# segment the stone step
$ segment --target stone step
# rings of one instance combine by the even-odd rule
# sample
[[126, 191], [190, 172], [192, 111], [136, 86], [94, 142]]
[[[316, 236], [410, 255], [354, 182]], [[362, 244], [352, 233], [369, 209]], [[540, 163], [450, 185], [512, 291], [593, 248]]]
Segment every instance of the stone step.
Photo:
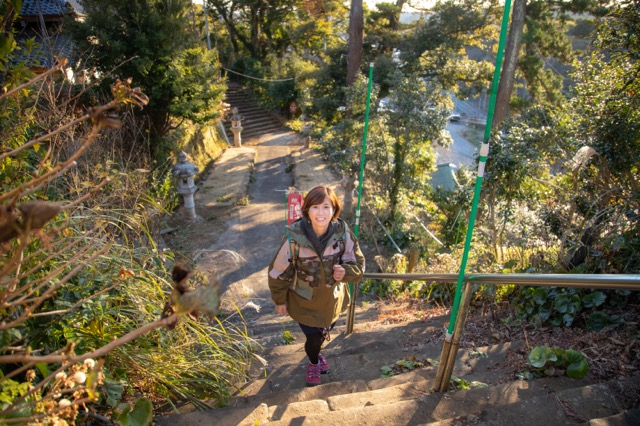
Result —
[[610, 416], [604, 418], [592, 419], [587, 423], [590, 426], [635, 426], [640, 425], [640, 408], [636, 408], [634, 409], [626, 410], [620, 413]]
[[[634, 426], [640, 424], [640, 397], [638, 385], [640, 381], [640, 376], [625, 379], [615, 379], [605, 383], [568, 387], [560, 390], [550, 378], [545, 385], [549, 387], [549, 394], [517, 402], [511, 405], [494, 407], [481, 412], [435, 422], [428, 422], [423, 424], [431, 426], [451, 426], [469, 424], [480, 426], [509, 426], [517, 424], [524, 425], [571, 425], [580, 424], [594, 426]], [[612, 388], [617, 391], [611, 392]]]
[[[372, 381], [381, 378], [382, 372], [381, 368], [386, 365], [393, 366], [399, 361], [411, 359], [425, 362], [426, 366], [420, 370], [436, 372], [441, 350], [440, 345], [423, 345], [408, 349], [399, 347], [377, 350], [375, 346], [359, 348], [366, 352], [343, 353], [340, 347], [332, 348], [328, 346], [322, 349], [331, 367], [331, 373], [322, 376], [322, 383], [330, 383], [345, 380], [360, 380]], [[269, 363], [260, 373], [260, 377], [241, 388], [242, 395], [262, 397], [266, 394], [277, 392], [281, 389], [299, 389], [305, 386], [306, 355], [302, 344], [289, 345], [279, 356], [264, 356]], [[460, 349], [453, 374], [468, 381], [478, 381], [490, 384], [498, 383], [509, 379], [512, 372], [503, 370], [496, 367], [504, 363], [508, 355], [521, 347], [519, 343], [492, 346], [475, 350]], [[367, 356], [367, 352], [375, 353], [375, 356]], [[428, 360], [432, 360], [434, 365], [430, 365]], [[484, 354], [479, 356], [474, 354]]]
[[583, 422], [591, 419], [609, 417], [620, 413], [621, 409], [640, 408], [640, 374], [625, 380], [614, 380], [602, 383], [594, 384], [577, 389], [571, 389], [562, 391], [557, 394], [558, 399], [563, 406], [569, 406], [578, 416], [583, 418]]
[[[266, 133], [271, 133], [281, 131], [283, 127], [272, 125], [273, 124], [265, 125], [261, 125], [258, 123], [250, 125], [246, 125], [243, 123], [241, 132], [241, 136], [244, 140], [250, 136], [260, 136]], [[230, 127], [226, 128], [225, 127], [225, 131], [233, 137], [233, 132]]]
[[278, 383], [266, 380], [258, 383], [266, 389], [257, 389], [254, 381], [251, 387], [243, 396], [238, 396], [230, 399], [230, 405], [243, 405], [257, 407], [261, 402], [270, 405], [279, 405], [318, 399], [326, 399], [336, 396], [380, 390], [397, 386], [405, 386], [409, 384], [427, 389], [431, 386], [426, 381], [432, 381], [435, 374], [433, 370], [423, 369], [417, 369], [391, 377], [380, 377], [367, 381], [360, 379], [344, 379], [339, 381], [329, 382], [324, 381], [321, 385], [310, 387], [304, 386], [304, 373], [297, 379], [301, 386], [285, 387]]
[[[528, 422], [532, 417], [536, 417], [535, 411], [555, 410], [554, 416], [557, 420], [553, 425], [568, 425], [575, 424], [573, 420], [566, 417], [558, 405], [550, 405], [554, 398], [549, 392], [549, 383], [554, 383], [555, 387], [572, 387], [579, 386], [579, 382], [563, 378], [535, 380], [531, 382], [519, 381], [483, 388], [444, 393], [435, 393], [423, 392], [419, 389], [412, 394], [408, 391], [403, 397], [400, 387], [375, 391], [330, 397], [326, 401], [330, 411], [317, 413], [307, 410], [302, 410], [302, 403], [298, 403], [296, 409], [289, 412], [298, 416], [285, 416], [287, 410], [283, 407], [269, 407], [268, 411], [272, 420], [269, 424], [273, 426], [288, 425], [315, 425], [344, 426], [356, 424], [379, 424], [410, 425], [427, 424], [453, 418], [480, 416], [486, 412], [508, 407], [507, 413], [514, 412], [513, 407], [521, 404], [522, 408], [515, 409], [526, 416], [520, 418], [519, 424], [538, 425], [543, 423]], [[483, 424], [506, 425], [518, 424], [514, 418], [503, 422], [504, 416]], [[385, 391], [389, 392], [389, 399], [384, 399]], [[369, 423], [370, 419], [375, 419], [375, 423]], [[405, 384], [404, 389], [410, 389]], [[535, 412], [527, 414], [528, 410]], [[547, 412], [543, 418], [548, 418]]]
[[360, 380], [340, 385], [326, 385], [294, 391], [290, 390], [283, 391], [277, 404], [272, 404], [268, 398], [264, 398], [262, 403], [253, 406], [251, 400], [235, 400], [233, 406], [221, 409], [158, 417], [157, 426], [171, 425], [176, 426], [202, 424], [233, 425], [269, 424], [274, 426], [287, 425], [313, 425], [317, 424], [343, 426], [358, 424], [382, 424], [407, 425], [436, 424], [440, 426], [459, 424], [502, 425], [538, 425], [551, 415], [555, 420], [553, 425], [574, 425], [576, 420], [568, 417], [562, 406], [556, 403], [556, 393], [582, 386], [583, 382], [562, 377], [541, 379], [530, 381], [517, 381], [488, 387], [441, 393], [431, 391], [432, 378], [426, 378], [414, 372], [412, 377], [398, 377], [403, 383], [367, 391], [369, 385]]

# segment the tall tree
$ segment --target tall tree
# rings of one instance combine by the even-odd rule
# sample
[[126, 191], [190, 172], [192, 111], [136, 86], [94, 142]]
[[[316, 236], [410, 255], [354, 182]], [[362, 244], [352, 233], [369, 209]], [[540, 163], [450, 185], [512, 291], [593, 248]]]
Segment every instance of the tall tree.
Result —
[[507, 42], [504, 55], [504, 60], [500, 77], [500, 82], [498, 88], [492, 127], [496, 128], [507, 116], [510, 97], [515, 83], [515, 76], [519, 51], [521, 47], [526, 10], [526, 0], [513, 0], [513, 9]]
[[465, 0], [458, 2], [450, 1], [436, 4], [429, 15], [416, 26], [415, 30], [408, 35], [400, 46], [402, 52], [401, 59], [411, 72], [421, 73], [423, 77], [434, 82], [443, 90], [448, 90], [464, 95], [481, 91], [485, 87], [491, 76], [492, 66], [488, 61], [469, 58], [468, 50], [474, 48], [484, 48], [495, 20], [496, 9], [494, 0], [486, 7], [473, 0]]
[[[557, 105], [564, 101], [563, 88], [567, 76], [560, 75], [550, 64], [556, 61], [561, 64], [568, 65], [574, 56], [567, 30], [568, 13], [590, 13], [600, 16], [608, 10], [609, 1], [593, 0], [575, 0], [567, 1], [547, 0], [513, 0], [513, 9], [498, 92], [493, 124], [495, 129], [507, 116], [512, 95], [518, 79], [524, 80], [530, 104], [545, 103]], [[524, 104], [520, 96], [519, 104]]]
[[561, 241], [560, 262], [564, 268], [607, 273], [637, 273], [640, 269], [640, 203], [640, 169], [640, 112], [639, 59], [640, 44], [634, 34], [640, 33], [640, 17], [636, 0], [624, 0], [619, 3], [608, 17], [600, 19], [593, 46], [594, 51], [573, 63], [574, 71], [569, 75], [573, 82], [569, 100], [562, 106], [544, 105], [524, 110], [524, 114], [506, 121], [506, 131], [499, 136], [499, 142], [494, 146], [485, 177], [487, 212], [496, 211], [496, 218], [489, 218], [496, 245], [501, 246], [499, 238], [506, 225], [513, 222], [513, 214], [517, 204], [526, 205], [543, 219], [551, 233]]
[[189, 23], [189, 3], [180, 0], [140, 1], [113, 0], [106, 4], [99, 0], [83, 0], [83, 7], [87, 16], [84, 21], [70, 23], [69, 28], [80, 51], [89, 54], [82, 62], [82, 67], [93, 67], [105, 77], [104, 84], [109, 84], [117, 75], [123, 79], [132, 78], [135, 85], [142, 87], [149, 97], [149, 103], [142, 113], [149, 118], [152, 140], [164, 135], [173, 128], [172, 117], [208, 120], [217, 114], [216, 108], [223, 96], [224, 87], [218, 79], [219, 69], [215, 52], [207, 52], [204, 46], [200, 47], [199, 34], [194, 34]]
[[[288, 36], [288, 25], [293, 24], [296, 11], [301, 5], [299, 0], [273, 0], [269, 1], [257, 0], [207, 0], [207, 7], [212, 8], [212, 15], [220, 18], [226, 26], [235, 55], [246, 53], [255, 60], [262, 61], [271, 53], [282, 55], [290, 43]], [[308, 7], [313, 9], [313, 3]]]
[[351, 5], [349, 25], [349, 36], [347, 58], [347, 85], [350, 86], [354, 83], [361, 66], [363, 51], [364, 25], [363, 9], [362, 0], [351, 0]]
[[443, 132], [446, 122], [447, 108], [443, 108], [445, 96], [431, 83], [425, 83], [415, 75], [404, 75], [397, 73], [392, 77], [396, 80], [388, 97], [388, 104], [381, 112], [378, 124], [381, 127], [371, 134], [372, 151], [377, 152], [378, 156], [369, 166], [372, 184], [388, 203], [388, 221], [393, 222], [402, 206], [409, 200], [421, 198], [425, 192], [429, 190], [428, 178], [435, 163], [433, 148], [437, 146], [448, 146], [451, 142], [449, 135]]

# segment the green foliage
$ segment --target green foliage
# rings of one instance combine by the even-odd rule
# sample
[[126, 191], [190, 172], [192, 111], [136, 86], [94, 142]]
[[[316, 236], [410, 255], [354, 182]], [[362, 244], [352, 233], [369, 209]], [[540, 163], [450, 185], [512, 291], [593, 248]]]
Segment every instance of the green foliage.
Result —
[[[610, 19], [599, 21], [596, 34], [597, 49], [573, 64], [571, 97], [566, 107], [556, 108], [550, 106], [531, 108], [513, 121], [506, 124], [504, 131], [494, 137], [484, 181], [486, 202], [488, 213], [481, 221], [497, 254], [504, 247], [520, 245], [525, 249], [555, 245], [560, 246], [559, 265], [548, 269], [562, 269], [580, 273], [634, 273], [639, 269], [640, 237], [640, 222], [636, 220], [638, 210], [637, 175], [639, 145], [639, 105], [636, 75], [638, 64], [635, 54], [639, 47], [633, 40], [620, 39], [618, 35], [634, 33], [638, 25], [637, 14], [632, 12], [628, 2], [622, 2]], [[545, 5], [537, 4], [533, 14], [544, 18], [537, 25], [547, 25], [553, 19]], [[614, 53], [605, 56], [606, 48]]]
[[438, 235], [440, 239], [448, 248], [459, 244], [463, 241], [467, 231], [468, 222], [466, 219], [470, 211], [473, 194], [471, 185], [463, 181], [460, 188], [452, 192], [434, 191], [433, 199], [438, 207], [438, 212], [434, 218], [439, 227]]
[[81, 62], [83, 67], [94, 67], [105, 75], [104, 84], [110, 84], [113, 74], [133, 79], [149, 97], [149, 105], [141, 114], [148, 117], [151, 123], [152, 140], [167, 133], [172, 126], [171, 117], [204, 122], [218, 116], [218, 106], [226, 89], [219, 77], [219, 65], [216, 51], [208, 51], [199, 45], [198, 35], [189, 30], [189, 4], [177, 1], [143, 2], [112, 1], [106, 9], [102, 1], [88, 0], [83, 2], [86, 19], [76, 22], [69, 22], [67, 26], [79, 51], [92, 53]]
[[293, 342], [296, 340], [295, 336], [293, 336], [289, 330], [284, 330], [282, 336], [282, 340], [285, 345], [289, 345], [294, 343]]
[[538, 369], [544, 368], [548, 363], [553, 363], [557, 361], [558, 357], [556, 351], [546, 346], [534, 347], [528, 357], [528, 363], [535, 368]]
[[132, 408], [130, 404], [126, 403], [121, 404], [117, 407], [115, 419], [116, 423], [121, 426], [145, 426], [151, 424], [153, 417], [153, 407], [151, 401], [146, 398], [137, 399], [133, 408]]
[[528, 357], [528, 364], [534, 368], [534, 376], [551, 376], [559, 374], [565, 374], [569, 377], [575, 379], [582, 379], [589, 372], [589, 366], [584, 354], [578, 351], [571, 349], [562, 350], [562, 349], [551, 348], [547, 346], [539, 346], [532, 349]]
[[[112, 131], [122, 131], [121, 123], [128, 116], [127, 103], [144, 104], [145, 94], [123, 82], [112, 87], [117, 99], [91, 110], [77, 122], [84, 122], [65, 133], [65, 125], [77, 118], [65, 109], [70, 100], [58, 101], [55, 83], [45, 76], [11, 95], [0, 95], [3, 164], [0, 179], [5, 190], [0, 193], [4, 255], [1, 262], [3, 284], [0, 335], [1, 393], [0, 418], [18, 418], [25, 423], [40, 415], [44, 422], [74, 421], [73, 410], [55, 412], [54, 408], [84, 404], [98, 411], [108, 412], [122, 402], [130, 401], [135, 390], [158, 399], [187, 400], [202, 408], [204, 399], [223, 399], [232, 392], [234, 382], [245, 374], [250, 351], [245, 330], [236, 325], [187, 317], [172, 331], [161, 329], [163, 310], [172, 286], [167, 267], [173, 262], [172, 254], [155, 246], [152, 227], [174, 196], [170, 190], [165, 168], [150, 171], [144, 168], [145, 151], [137, 149], [135, 161], [114, 161], [127, 156], [109, 137]], [[121, 413], [123, 423], [147, 424], [151, 407], [142, 400], [137, 407]], [[36, 135], [49, 143], [47, 149], [32, 141]], [[10, 77], [5, 83], [9, 92], [19, 81]], [[98, 362], [84, 357], [103, 350]], [[102, 133], [100, 146], [91, 145]], [[40, 98], [32, 98], [32, 89]], [[128, 336], [124, 345], [121, 337]]]
[[538, 319], [541, 323], [549, 322], [556, 326], [563, 325], [570, 326], [582, 308], [580, 297], [574, 289], [568, 289], [544, 287], [531, 287], [525, 289], [519, 296], [519, 301], [516, 306], [516, 311], [522, 318], [526, 318], [531, 320]]
[[436, 4], [427, 18], [419, 22], [413, 32], [401, 42], [399, 48], [402, 52], [401, 58], [409, 69], [417, 71], [430, 80], [438, 90], [450, 90], [462, 97], [477, 93], [488, 86], [493, 68], [490, 62], [485, 60], [471, 60], [467, 55], [465, 49], [472, 46], [484, 48], [485, 40], [490, 40], [495, 43], [495, 27], [498, 8], [492, 7], [496, 4], [483, 4], [473, 1], [463, 1], [461, 2], [441, 2]]
[[[4, 379], [0, 384], [0, 410], [4, 410], [12, 406], [15, 401], [27, 393], [31, 385], [27, 382], [20, 382], [9, 379]], [[21, 418], [30, 417], [33, 413], [33, 409], [25, 405], [22, 409], [15, 411], [11, 414], [9, 416], [3, 417], [7, 419], [14, 418]]]
[[624, 323], [624, 319], [619, 315], [609, 315], [605, 312], [601, 311], [597, 311], [592, 313], [588, 316], [586, 324], [589, 329], [596, 331], [600, 331], [606, 328], [613, 328], [621, 325]]
[[511, 294], [511, 299], [515, 301], [516, 311], [519, 317], [528, 321], [532, 321], [544, 324], [571, 326], [576, 319], [584, 319], [588, 327], [595, 331], [599, 331], [606, 327], [614, 327], [621, 324], [622, 320], [619, 316], [609, 315], [606, 312], [607, 307], [613, 307], [617, 305], [621, 295], [628, 292], [616, 290], [604, 292], [599, 290], [583, 290], [568, 288], [544, 287], [526, 287]]
[[397, 360], [394, 364], [390, 365], [385, 365], [381, 367], [381, 377], [391, 377], [395, 375], [405, 373], [419, 368], [423, 368], [437, 366], [439, 361], [431, 359], [418, 360], [414, 355], [408, 355], [405, 359], [401, 359]]
[[434, 155], [435, 146], [448, 146], [452, 140], [443, 131], [446, 121], [446, 102], [430, 83], [426, 83], [412, 75], [396, 74], [394, 88], [388, 97], [389, 107], [379, 111], [375, 122], [370, 123], [367, 174], [369, 178], [371, 190], [388, 201], [388, 206], [384, 214], [390, 222], [394, 222], [399, 211], [413, 199], [418, 200], [422, 199], [424, 193], [431, 190], [427, 180], [435, 164]]
[[489, 386], [483, 382], [475, 381], [469, 382], [463, 378], [458, 377], [452, 374], [449, 387], [451, 392], [467, 389], [478, 388], [484, 388]]

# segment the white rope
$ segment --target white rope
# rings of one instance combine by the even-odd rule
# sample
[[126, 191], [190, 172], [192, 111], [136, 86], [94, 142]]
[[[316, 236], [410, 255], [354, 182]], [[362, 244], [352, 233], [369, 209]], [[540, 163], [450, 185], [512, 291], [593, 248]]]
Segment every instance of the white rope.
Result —
[[249, 78], [260, 81], [274, 82], [278, 82], [289, 81], [294, 80], [294, 78], [280, 79], [269, 79], [259, 78], [240, 73], [223, 67], [220, 67], [223, 69], [227, 71], [244, 77]]

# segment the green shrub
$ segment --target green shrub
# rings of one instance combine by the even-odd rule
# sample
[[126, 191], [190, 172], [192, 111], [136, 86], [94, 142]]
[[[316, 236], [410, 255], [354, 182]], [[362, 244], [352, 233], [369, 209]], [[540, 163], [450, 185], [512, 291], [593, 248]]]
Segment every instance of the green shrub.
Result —
[[624, 301], [623, 293], [629, 295], [629, 291], [619, 290], [606, 291], [582, 289], [550, 287], [525, 287], [513, 292], [512, 299], [516, 308], [517, 315], [522, 319], [557, 326], [571, 326], [576, 319], [583, 319], [590, 328], [597, 331], [609, 326], [615, 326], [621, 323], [620, 317], [614, 315], [610, 316], [604, 311], [607, 306], [617, 306]]

